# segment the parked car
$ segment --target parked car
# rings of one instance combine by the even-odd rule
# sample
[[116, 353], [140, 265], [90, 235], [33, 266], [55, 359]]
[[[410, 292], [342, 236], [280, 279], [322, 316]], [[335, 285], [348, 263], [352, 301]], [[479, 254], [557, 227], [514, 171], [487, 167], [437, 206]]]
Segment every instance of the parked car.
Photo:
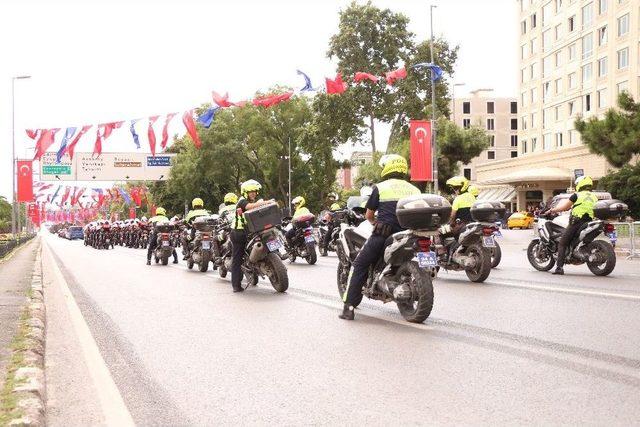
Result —
[[66, 238], [66, 228], [62, 227], [64, 228], [60, 228], [57, 233], [58, 237], [62, 238]]
[[81, 226], [72, 226], [67, 228], [65, 233], [65, 237], [70, 240], [79, 239], [83, 239], [84, 235], [83, 234], [83, 230]]
[[521, 211], [522, 212], [515, 212], [508, 218], [507, 223], [507, 228], [510, 229], [518, 228], [523, 229], [527, 229], [532, 227], [535, 219], [533, 213]]

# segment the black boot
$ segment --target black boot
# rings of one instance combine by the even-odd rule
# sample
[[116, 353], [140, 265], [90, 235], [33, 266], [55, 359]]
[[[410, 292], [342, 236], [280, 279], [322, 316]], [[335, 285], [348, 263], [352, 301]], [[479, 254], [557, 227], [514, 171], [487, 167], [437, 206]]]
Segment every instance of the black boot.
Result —
[[149, 259], [148, 258], [146, 264], [149, 265], [151, 265], [151, 260]]
[[179, 259], [175, 258], [174, 257], [173, 264], [178, 264], [178, 260]]
[[562, 266], [558, 266], [552, 274], [557, 275], [564, 275], [564, 270]]
[[339, 318], [346, 320], [354, 320], [354, 307], [346, 303], [345, 303], [343, 307], [343, 311], [342, 312], [339, 316]]
[[324, 257], [328, 256], [328, 252], [326, 248], [323, 248], [321, 251], [321, 256]]

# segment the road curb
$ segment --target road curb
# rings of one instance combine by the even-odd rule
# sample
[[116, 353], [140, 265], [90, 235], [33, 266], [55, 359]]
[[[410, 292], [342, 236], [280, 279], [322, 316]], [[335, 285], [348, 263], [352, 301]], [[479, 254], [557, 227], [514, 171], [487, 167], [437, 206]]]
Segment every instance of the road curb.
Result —
[[21, 326], [18, 338], [20, 343], [15, 347], [12, 358], [19, 361], [14, 366], [14, 386], [11, 393], [15, 401], [15, 409], [7, 425], [45, 426], [45, 402], [46, 398], [45, 367], [44, 363], [45, 351], [46, 323], [46, 311], [44, 301], [42, 274], [42, 245], [40, 241], [31, 280], [31, 285], [28, 297], [29, 304], [25, 311], [26, 315], [21, 321]]

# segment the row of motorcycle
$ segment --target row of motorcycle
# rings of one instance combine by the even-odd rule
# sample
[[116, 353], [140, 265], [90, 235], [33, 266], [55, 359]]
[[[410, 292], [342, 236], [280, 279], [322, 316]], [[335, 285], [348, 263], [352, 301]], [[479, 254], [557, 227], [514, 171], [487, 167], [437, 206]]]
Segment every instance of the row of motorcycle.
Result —
[[[476, 202], [471, 209], [472, 222], [450, 229], [445, 226], [449, 221], [451, 206], [445, 198], [431, 194], [423, 194], [399, 200], [396, 212], [400, 225], [406, 230], [388, 236], [383, 257], [369, 269], [363, 295], [368, 298], [385, 302], [395, 302], [403, 318], [410, 322], [422, 323], [431, 314], [434, 298], [433, 281], [441, 270], [464, 271], [471, 282], [483, 282], [500, 262], [501, 250], [495, 237], [501, 235], [497, 220], [504, 215], [504, 204], [493, 202]], [[317, 244], [330, 232], [328, 249], [338, 255], [337, 286], [340, 297], [346, 292], [353, 263], [374, 228], [364, 217], [365, 198], [355, 196], [348, 199], [346, 208], [334, 212], [317, 222], [313, 215], [293, 219], [283, 218], [277, 204], [269, 204], [245, 213], [247, 238], [245, 261], [241, 267], [244, 275], [243, 288], [256, 285], [260, 277], [268, 279], [276, 292], [285, 292], [289, 285], [288, 272], [282, 260], [304, 258], [309, 265], [317, 262]], [[174, 249], [182, 245], [188, 245], [187, 268], [206, 272], [211, 264], [221, 277], [226, 277], [231, 268], [232, 253], [230, 220], [226, 216], [213, 215], [195, 218], [191, 229], [186, 229], [181, 221], [156, 224], [157, 245], [154, 255], [156, 263], [166, 265]], [[626, 205], [613, 199], [596, 204], [596, 218], [585, 225], [567, 248], [566, 262], [570, 264], [586, 264], [593, 273], [600, 276], [609, 274], [615, 266], [615, 254], [610, 243], [597, 237], [610, 233], [613, 225], [607, 220], [626, 212]], [[558, 242], [566, 225], [564, 217], [537, 219], [536, 233], [527, 250], [527, 259], [536, 270], [547, 271], [553, 266], [557, 258]], [[118, 237], [104, 228], [96, 227], [96, 233], [89, 237], [99, 245], [127, 244], [126, 233]], [[284, 231], [294, 228], [293, 238], [288, 241], [284, 238]]]

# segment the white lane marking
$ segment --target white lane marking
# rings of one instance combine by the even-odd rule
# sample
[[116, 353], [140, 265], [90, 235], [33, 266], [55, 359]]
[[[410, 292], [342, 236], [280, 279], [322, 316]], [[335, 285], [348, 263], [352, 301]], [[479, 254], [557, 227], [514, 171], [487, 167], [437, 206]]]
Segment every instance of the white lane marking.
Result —
[[60, 287], [66, 303], [72, 325], [76, 333], [97, 394], [99, 398], [106, 425], [115, 426], [135, 426], [134, 422], [128, 409], [100, 353], [96, 343], [88, 327], [61, 271], [52, 254], [52, 250], [49, 246], [49, 241], [43, 246], [47, 253], [47, 257], [52, 266], [56, 281]]

